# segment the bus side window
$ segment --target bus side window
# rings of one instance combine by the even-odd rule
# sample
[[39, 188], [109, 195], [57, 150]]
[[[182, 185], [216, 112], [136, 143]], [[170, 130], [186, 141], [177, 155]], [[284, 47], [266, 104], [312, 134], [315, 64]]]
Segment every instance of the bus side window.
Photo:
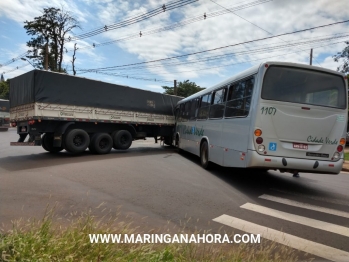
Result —
[[190, 114], [190, 120], [194, 120], [196, 119], [197, 105], [198, 99], [196, 99], [198, 98], [194, 99], [191, 101]]
[[185, 104], [180, 104], [179, 120], [179, 122], [183, 122], [184, 121], [183, 117], [184, 113], [184, 108]]
[[177, 123], [179, 119], [179, 114], [180, 110], [179, 107], [176, 107], [175, 110], [175, 119]]
[[201, 101], [201, 105], [199, 109], [198, 115], [198, 119], [202, 120], [206, 120], [208, 117], [209, 109], [211, 101], [211, 94], [207, 94], [207, 95], [202, 96]]
[[250, 107], [253, 88], [254, 82], [254, 78], [249, 78], [251, 79], [244, 80], [234, 84], [230, 86], [225, 112], [225, 117], [236, 117], [247, 116], [249, 112]]
[[213, 95], [212, 104], [210, 108], [209, 118], [215, 119], [219, 119], [223, 117], [224, 113], [224, 109], [225, 105], [224, 106], [225, 98], [226, 88], [224, 88], [214, 92]]

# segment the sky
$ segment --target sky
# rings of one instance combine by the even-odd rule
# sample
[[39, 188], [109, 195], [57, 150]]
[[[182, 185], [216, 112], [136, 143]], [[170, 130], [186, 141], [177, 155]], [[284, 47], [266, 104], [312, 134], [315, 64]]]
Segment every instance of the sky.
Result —
[[[64, 54], [63, 66], [72, 74], [72, 59], [74, 43], [78, 47], [75, 64], [78, 76], [159, 92], [163, 92], [162, 86], [173, 86], [173, 81], [192, 81], [202, 87], [210, 87], [240, 72], [264, 61], [282, 61], [309, 64], [310, 51], [313, 47], [313, 65], [336, 70], [340, 63], [334, 62], [332, 56], [341, 51], [346, 46], [345, 41], [349, 41], [349, 23], [343, 23], [302, 32], [275, 37], [283, 34], [343, 21], [349, 20], [348, 0], [234, 0], [137, 0], [133, 1], [119, 0], [0, 0], [0, 64], [4, 64], [28, 51], [26, 43], [30, 38], [23, 27], [25, 21], [31, 21], [42, 14], [43, 8], [52, 7], [63, 8], [79, 21], [81, 29], [74, 29], [70, 36], [72, 40], [66, 43], [68, 52]], [[29, 62], [20, 59], [0, 68], [6, 79], [18, 76], [33, 69]], [[102, 30], [102, 33], [84, 39], [73, 40], [83, 34], [122, 22], [131, 19], [136, 23], [115, 29]], [[146, 20], [138, 21], [137, 17], [143, 17], [164, 6], [169, 7]], [[184, 6], [176, 7], [176, 3]], [[83, 71], [88, 69], [92, 72]]]

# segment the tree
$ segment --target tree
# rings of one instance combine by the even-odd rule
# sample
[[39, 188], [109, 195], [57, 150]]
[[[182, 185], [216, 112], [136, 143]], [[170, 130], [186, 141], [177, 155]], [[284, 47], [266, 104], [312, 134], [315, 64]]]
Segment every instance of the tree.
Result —
[[49, 48], [48, 55], [48, 69], [52, 71], [64, 72], [65, 71], [62, 67], [63, 60], [67, 35], [70, 32], [75, 28], [81, 28], [78, 22], [69, 12], [62, 9], [52, 7], [50, 8], [43, 8], [43, 16], [35, 17], [33, 21], [26, 21], [24, 26], [27, 34], [32, 36], [31, 40], [27, 42], [27, 46], [30, 47], [28, 58], [33, 59], [35, 67], [40, 69], [44, 68], [46, 49], [46, 44]]
[[342, 62], [342, 63], [337, 69], [337, 71], [339, 71], [343, 73], [349, 73], [349, 41], [346, 41], [347, 47], [345, 47], [342, 51], [337, 53], [337, 54], [333, 56], [335, 62]]
[[[200, 91], [204, 89], [206, 89], [199, 86], [194, 82], [191, 82], [188, 80], [181, 82], [178, 83], [177, 88], [177, 96], [187, 97]], [[174, 87], [163, 86], [161, 87], [165, 90], [164, 94], [174, 95]]]
[[0, 99], [4, 99], [8, 100], [9, 98], [9, 92], [10, 80], [8, 79], [5, 81], [0, 82]]

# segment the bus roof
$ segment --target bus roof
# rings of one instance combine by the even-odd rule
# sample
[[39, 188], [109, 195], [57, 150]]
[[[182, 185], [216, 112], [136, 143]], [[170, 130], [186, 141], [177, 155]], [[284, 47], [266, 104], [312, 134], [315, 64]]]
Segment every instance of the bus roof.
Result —
[[268, 62], [263, 62], [254, 66], [235, 75], [209, 88], [207, 88], [188, 97], [179, 101], [177, 104], [181, 104], [192, 99], [203, 95], [211, 92], [216, 89], [220, 87], [222, 87], [230, 83], [244, 78], [257, 73], [260, 67], [265, 65], [266, 64], [273, 65], [277, 65], [290, 66], [299, 67], [307, 69], [317, 70], [329, 73], [345, 76], [344, 74], [336, 71], [316, 66], [304, 64], [296, 63], [284, 62], [266, 61]]

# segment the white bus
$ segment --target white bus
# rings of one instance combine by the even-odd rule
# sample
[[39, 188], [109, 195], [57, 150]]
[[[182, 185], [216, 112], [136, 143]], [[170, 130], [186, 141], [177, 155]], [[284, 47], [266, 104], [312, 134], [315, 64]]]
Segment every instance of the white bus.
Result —
[[348, 91], [345, 76], [338, 72], [318, 67], [292, 63], [276, 62], [265, 62], [226, 80], [212, 87], [199, 92], [178, 102], [176, 109], [176, 126], [174, 136], [175, 144], [178, 148], [192, 153], [200, 157], [201, 165], [208, 169], [210, 161], [225, 167], [252, 168], [260, 170], [266, 170], [270, 169], [293, 173], [303, 172], [337, 174], [341, 171], [343, 162], [348, 113], [347, 102]]

